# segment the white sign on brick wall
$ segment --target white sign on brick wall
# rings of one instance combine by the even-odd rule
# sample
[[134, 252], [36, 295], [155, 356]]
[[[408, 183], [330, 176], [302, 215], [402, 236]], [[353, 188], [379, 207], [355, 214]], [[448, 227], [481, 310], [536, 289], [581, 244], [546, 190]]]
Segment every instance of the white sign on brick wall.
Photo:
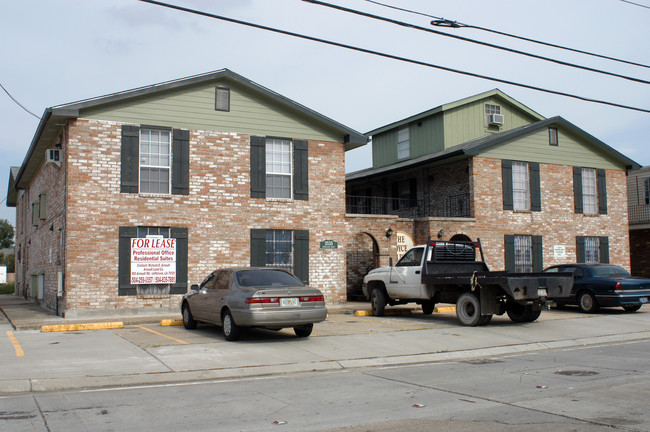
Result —
[[7, 283], [7, 267], [3, 265], [1, 266], [0, 267], [0, 283], [4, 284]]
[[176, 282], [176, 239], [159, 237], [155, 238], [150, 237], [146, 238], [131, 238], [131, 284], [172, 284]]
[[400, 231], [396, 231], [397, 253], [397, 258], [398, 260], [410, 249], [414, 246], [414, 242], [411, 236], [404, 232]]

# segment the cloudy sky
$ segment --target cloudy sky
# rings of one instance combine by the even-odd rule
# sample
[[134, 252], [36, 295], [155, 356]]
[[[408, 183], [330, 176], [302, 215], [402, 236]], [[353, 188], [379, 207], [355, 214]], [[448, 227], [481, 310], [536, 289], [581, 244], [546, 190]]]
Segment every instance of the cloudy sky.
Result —
[[[650, 164], [650, 113], [586, 102], [366, 54], [130, 0], [3, 0], [0, 4], [0, 82], [17, 101], [40, 118], [47, 107], [224, 68], [229, 69], [362, 133], [448, 102], [497, 88], [546, 117], [560, 115], [644, 166]], [[563, 66], [378, 21], [295, 0], [169, 0], [173, 4], [433, 64], [639, 108], [650, 109], [650, 85]], [[517, 0], [378, 0], [382, 2], [423, 13], [644, 64], [650, 66], [650, 0], [636, 0], [634, 4], [620, 0], [546, 0], [542, 2]], [[3, 132], [0, 141], [0, 201], [6, 196], [10, 166], [21, 166], [39, 120], [14, 103], [0, 88], [0, 116]], [[472, 28], [445, 30], [456, 34], [627, 76], [650, 81], [650, 69], [535, 45]], [[386, 8], [365, 0], [330, 0], [337, 4], [429, 28], [430, 18]], [[370, 166], [370, 146], [347, 153], [346, 166], [349, 173]], [[0, 217], [15, 222], [15, 210], [1, 201]]]

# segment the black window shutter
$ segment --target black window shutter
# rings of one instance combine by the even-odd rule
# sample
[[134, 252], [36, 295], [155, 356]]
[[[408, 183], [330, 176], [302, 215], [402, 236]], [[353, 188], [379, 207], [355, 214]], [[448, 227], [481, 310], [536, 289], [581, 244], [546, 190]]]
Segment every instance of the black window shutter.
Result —
[[251, 256], [250, 263], [251, 267], [262, 267], [266, 266], [266, 229], [251, 229], [250, 233], [251, 235]]
[[536, 211], [538, 212], [542, 210], [541, 199], [541, 191], [540, 168], [539, 163], [533, 162], [529, 164], [530, 168], [530, 176], [531, 198], [531, 211]]
[[533, 272], [541, 272], [543, 269], [543, 247], [542, 236], [532, 236], [532, 252], [533, 268]]
[[309, 230], [296, 230], [294, 233], [294, 273], [303, 283], [308, 284], [309, 282]]
[[609, 253], [609, 244], [608, 237], [600, 237], [599, 240], [599, 246], [600, 262], [605, 264], [609, 264], [610, 260]]
[[172, 158], [173, 162], [172, 171], [172, 194], [181, 195], [189, 195], [189, 131], [187, 130], [174, 129], [172, 133], [173, 137], [172, 142]]
[[576, 259], [578, 263], [584, 263], [585, 261], [585, 238], [582, 236], [577, 236], [576, 239]]
[[409, 182], [409, 207], [417, 207], [417, 180], [416, 178], [412, 178]]
[[603, 169], [597, 169], [597, 184], [598, 194], [599, 214], [607, 214], [608, 210], [607, 209], [607, 198], [606, 175], [606, 171]]
[[584, 213], [583, 212], [582, 184], [582, 168], [578, 167], [573, 167], [573, 171], [574, 185], [573, 183], [574, 191], [574, 203], [575, 213], [580, 214]]
[[508, 272], [515, 272], [515, 262], [514, 239], [515, 235], [505, 235], [505, 239], [504, 244], [505, 248], [505, 270]]
[[171, 285], [170, 294], [184, 294], [187, 292], [188, 284], [188, 228], [180, 227], [172, 227], [170, 230], [170, 237], [176, 239], [176, 283]]
[[512, 172], [512, 161], [508, 160], [502, 160], [502, 176], [503, 204], [503, 210], [513, 210], [513, 195]]
[[138, 181], [139, 177], [139, 127], [135, 126], [122, 125], [122, 132], [121, 155], [121, 186], [120, 191], [123, 193], [138, 193], [139, 189]]
[[304, 140], [296, 140], [293, 142], [294, 146], [293, 150], [294, 164], [294, 192], [293, 197], [297, 200], [308, 200], [308, 141]]
[[119, 227], [119, 243], [118, 266], [118, 296], [137, 295], [137, 285], [130, 284], [131, 270], [131, 239], [137, 237], [137, 227]]
[[251, 198], [265, 198], [266, 192], [266, 174], [265, 170], [266, 166], [265, 141], [266, 141], [265, 137], [255, 136], [250, 136], [250, 167], [251, 171], [250, 175], [251, 179]]

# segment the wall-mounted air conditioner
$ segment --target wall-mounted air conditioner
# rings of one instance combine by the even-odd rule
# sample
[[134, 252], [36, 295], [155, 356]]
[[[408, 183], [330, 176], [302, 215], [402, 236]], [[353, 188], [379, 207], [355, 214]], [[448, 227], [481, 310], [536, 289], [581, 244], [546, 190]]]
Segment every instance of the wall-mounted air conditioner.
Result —
[[52, 163], [60, 167], [61, 165], [60, 153], [60, 149], [47, 149], [45, 153], [45, 158], [46, 164]]
[[504, 116], [501, 114], [491, 114], [489, 117], [489, 124], [492, 125], [503, 125], [504, 123]]

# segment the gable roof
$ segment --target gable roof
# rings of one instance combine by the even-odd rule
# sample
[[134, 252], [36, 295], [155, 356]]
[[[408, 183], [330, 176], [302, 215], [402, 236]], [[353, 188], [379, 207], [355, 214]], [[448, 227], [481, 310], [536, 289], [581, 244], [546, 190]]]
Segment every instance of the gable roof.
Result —
[[6, 203], [7, 207], [15, 207], [17, 202], [17, 195], [18, 197], [17, 191], [15, 187], [15, 179], [19, 171], [19, 167], [13, 166], [10, 169], [10, 179], [9, 177], [7, 196]]
[[497, 97], [509, 103], [537, 120], [545, 120], [543, 116], [498, 89], [492, 89], [492, 90], [445, 104], [406, 118], [367, 132], [366, 135], [375, 135], [418, 120], [449, 110], [481, 100], [491, 97]]
[[[25, 188], [31, 178], [37, 171], [44, 158], [44, 150], [56, 140], [60, 133], [63, 124], [69, 120], [80, 116], [80, 112], [85, 109], [100, 107], [118, 102], [139, 98], [174, 89], [192, 86], [217, 80], [228, 80], [240, 85], [258, 96], [272, 101], [291, 111], [296, 113], [321, 126], [334, 131], [342, 136], [346, 151], [366, 144], [368, 140], [366, 136], [323, 115], [227, 69], [220, 70], [169, 81], [65, 104], [54, 106], [45, 110], [24, 160], [15, 179], [16, 189]], [[36, 151], [38, 147], [42, 147], [40, 151]]]
[[365, 177], [389, 173], [432, 163], [464, 158], [478, 155], [487, 150], [501, 143], [527, 135], [554, 125], [563, 127], [588, 141], [596, 148], [626, 167], [627, 171], [642, 168], [639, 164], [560, 116], [557, 116], [511, 130], [478, 138], [441, 151], [394, 164], [377, 168], [371, 168], [351, 173], [346, 176], [346, 180], [353, 180]]

